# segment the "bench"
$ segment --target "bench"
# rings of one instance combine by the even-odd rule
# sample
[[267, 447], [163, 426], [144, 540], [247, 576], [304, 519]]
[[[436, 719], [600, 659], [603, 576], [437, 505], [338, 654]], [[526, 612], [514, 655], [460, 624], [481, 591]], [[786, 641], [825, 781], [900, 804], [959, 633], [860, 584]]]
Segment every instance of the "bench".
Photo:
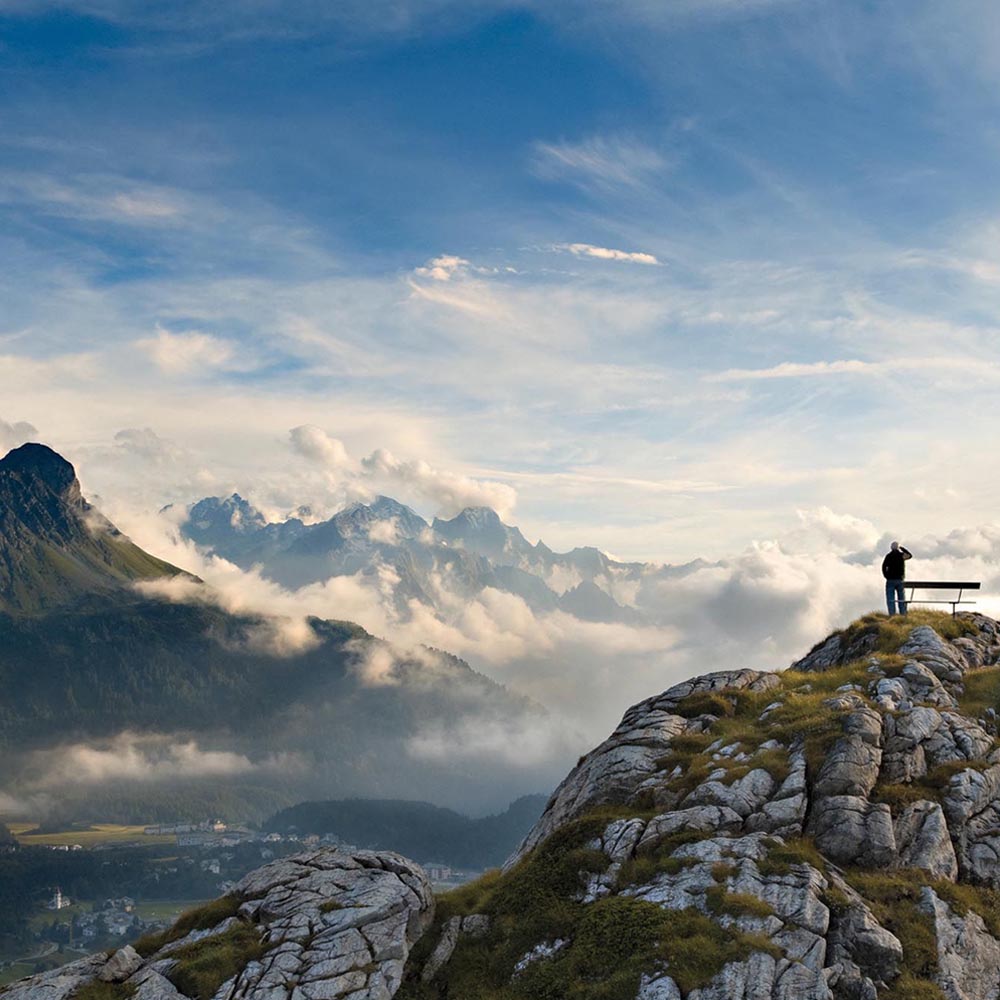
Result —
[[973, 604], [977, 602], [962, 599], [964, 590], [980, 590], [981, 582], [939, 582], [917, 581], [904, 581], [904, 588], [910, 591], [908, 605], [913, 602], [913, 592], [918, 589], [929, 590], [958, 590], [958, 599], [932, 599], [922, 600], [917, 603], [942, 603], [951, 605], [953, 617], [957, 612], [957, 606], [965, 604]]

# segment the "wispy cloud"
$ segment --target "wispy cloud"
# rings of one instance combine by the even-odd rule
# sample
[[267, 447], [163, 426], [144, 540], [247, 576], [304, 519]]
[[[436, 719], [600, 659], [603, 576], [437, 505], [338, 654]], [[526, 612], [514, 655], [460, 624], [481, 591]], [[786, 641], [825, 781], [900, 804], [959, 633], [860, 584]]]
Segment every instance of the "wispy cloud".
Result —
[[553, 249], [567, 251], [575, 256], [656, 266], [661, 263], [654, 255], [646, 252], [636, 251], [626, 251], [618, 249], [608, 248], [585, 243], [556, 244]]
[[613, 135], [604, 136], [598, 135], [580, 141], [536, 142], [533, 148], [532, 170], [539, 177], [552, 180], [566, 180], [583, 186], [596, 185], [602, 187], [638, 187], [670, 169], [671, 163], [663, 154], [637, 140]]
[[733, 382], [795, 378], [818, 378], [848, 375], [873, 376], [889, 376], [898, 372], [924, 372], [933, 378], [945, 373], [959, 373], [981, 380], [993, 381], [1000, 378], [1000, 363], [988, 359], [937, 356], [933, 357], [905, 357], [891, 360], [869, 361], [850, 359], [802, 363], [798, 362], [783, 362], [767, 368], [753, 369], [730, 369], [706, 375], [705, 380], [711, 382]]
[[48, 213], [89, 220], [140, 225], [154, 225], [174, 221], [188, 213], [189, 205], [177, 190], [138, 183], [128, 178], [111, 175], [77, 176], [71, 179], [35, 174], [7, 172], [0, 174], [0, 202], [22, 206], [33, 204]]

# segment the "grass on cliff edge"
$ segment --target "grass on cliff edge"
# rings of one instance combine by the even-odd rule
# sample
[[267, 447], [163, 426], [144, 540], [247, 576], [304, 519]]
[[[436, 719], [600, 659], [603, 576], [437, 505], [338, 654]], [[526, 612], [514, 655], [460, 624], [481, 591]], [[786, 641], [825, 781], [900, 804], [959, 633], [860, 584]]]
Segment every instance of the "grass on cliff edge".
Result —
[[144, 935], [132, 944], [135, 949], [143, 958], [151, 956], [165, 945], [178, 940], [195, 930], [206, 930], [216, 926], [228, 917], [235, 916], [242, 902], [237, 896], [227, 895], [186, 911], [180, 915], [171, 927]]
[[[603, 810], [560, 828], [508, 873], [490, 872], [475, 882], [439, 897], [434, 925], [418, 942], [407, 965], [407, 977], [397, 995], [400, 1000], [434, 1000], [445, 997], [461, 997], [465, 1000], [634, 1000], [642, 975], [665, 969], [685, 993], [710, 981], [727, 962], [743, 960], [756, 950], [778, 956], [780, 952], [766, 938], [723, 927], [708, 916], [693, 909], [676, 911], [630, 897], [610, 896], [588, 904], [579, 902], [588, 874], [606, 871], [609, 861], [605, 855], [586, 846], [616, 817], [633, 814]], [[452, 916], [486, 912], [491, 918], [490, 932], [479, 940], [461, 936], [452, 958], [429, 984], [420, 981], [420, 972], [439, 939], [443, 924]], [[515, 977], [516, 964], [540, 942], [569, 941], [550, 958], [537, 960]], [[727, 901], [721, 893], [715, 901], [721, 912], [746, 910], [749, 904], [738, 895]]]
[[945, 640], [978, 634], [978, 630], [974, 623], [960, 616], [952, 616], [949, 612], [915, 608], [906, 615], [889, 616], [881, 612], [870, 613], [852, 622], [841, 634], [842, 648], [847, 648], [866, 635], [875, 635], [873, 651], [877, 653], [897, 653], [915, 627], [923, 625], [931, 626]]

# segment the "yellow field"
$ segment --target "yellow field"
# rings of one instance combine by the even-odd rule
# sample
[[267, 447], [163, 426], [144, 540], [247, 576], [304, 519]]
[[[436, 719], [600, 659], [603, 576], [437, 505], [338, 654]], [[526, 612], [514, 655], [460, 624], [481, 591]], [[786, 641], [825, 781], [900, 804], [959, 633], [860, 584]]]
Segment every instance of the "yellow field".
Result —
[[96, 824], [86, 830], [75, 830], [52, 833], [25, 835], [29, 831], [37, 828], [38, 824], [31, 822], [14, 822], [7, 825], [19, 842], [27, 846], [71, 846], [78, 843], [85, 849], [108, 843], [123, 844], [131, 842], [147, 845], [175, 843], [175, 835], [165, 834], [146, 836], [141, 825], [129, 826], [114, 824]]

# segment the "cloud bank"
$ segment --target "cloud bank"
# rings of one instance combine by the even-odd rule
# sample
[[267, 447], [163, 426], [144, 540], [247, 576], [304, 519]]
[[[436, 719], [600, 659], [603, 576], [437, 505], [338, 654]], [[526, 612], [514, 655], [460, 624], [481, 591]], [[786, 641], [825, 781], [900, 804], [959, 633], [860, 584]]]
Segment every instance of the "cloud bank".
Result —
[[303, 425], [290, 430], [289, 435], [292, 449], [301, 456], [318, 465], [344, 486], [347, 493], [362, 496], [371, 496], [374, 490], [401, 491], [428, 503], [442, 516], [452, 516], [467, 507], [490, 506], [503, 516], [509, 516], [516, 504], [517, 494], [513, 488], [503, 483], [480, 480], [436, 468], [424, 460], [399, 459], [387, 448], [379, 448], [357, 461], [353, 460], [342, 442], [316, 426]]

